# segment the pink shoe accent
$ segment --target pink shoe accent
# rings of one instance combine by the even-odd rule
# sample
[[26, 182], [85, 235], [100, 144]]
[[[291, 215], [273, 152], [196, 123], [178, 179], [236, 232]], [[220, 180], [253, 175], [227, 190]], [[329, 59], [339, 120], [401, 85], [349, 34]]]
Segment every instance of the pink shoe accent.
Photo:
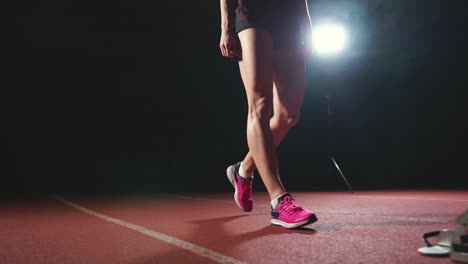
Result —
[[282, 197], [278, 198], [279, 203], [277, 204], [276, 208], [272, 209], [271, 216], [272, 214], [273, 219], [271, 220], [271, 224], [276, 225], [280, 225], [286, 228], [295, 228], [307, 225], [317, 221], [318, 220], [315, 214], [299, 205], [295, 201], [290, 194], [286, 193]]
[[253, 206], [252, 187], [253, 178], [249, 179], [245, 179], [238, 174], [238, 169], [240, 165], [240, 161], [238, 164], [232, 165], [227, 168], [227, 176], [229, 180], [235, 189], [234, 198], [237, 205], [241, 210], [249, 212], [252, 211]]

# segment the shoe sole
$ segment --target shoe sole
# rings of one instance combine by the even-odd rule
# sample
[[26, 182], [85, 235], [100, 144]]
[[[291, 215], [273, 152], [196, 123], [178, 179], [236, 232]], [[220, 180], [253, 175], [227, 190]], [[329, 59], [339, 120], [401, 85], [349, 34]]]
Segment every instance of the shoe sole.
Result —
[[226, 171], [227, 177], [230, 182], [234, 188], [234, 190], [235, 188], [234, 199], [238, 207], [243, 211], [248, 212], [253, 211], [251, 210], [245, 210], [240, 204], [237, 197], [237, 187], [235, 183], [234, 182], [234, 176], [233, 174], [234, 166], [232, 165], [228, 167]]
[[296, 223], [288, 223], [281, 221], [277, 219], [273, 219], [271, 220], [271, 224], [275, 225], [282, 226], [285, 228], [291, 229], [300, 227], [308, 225], [313, 223], [317, 221], [318, 220], [316, 216], [315, 215], [311, 215], [309, 219]]

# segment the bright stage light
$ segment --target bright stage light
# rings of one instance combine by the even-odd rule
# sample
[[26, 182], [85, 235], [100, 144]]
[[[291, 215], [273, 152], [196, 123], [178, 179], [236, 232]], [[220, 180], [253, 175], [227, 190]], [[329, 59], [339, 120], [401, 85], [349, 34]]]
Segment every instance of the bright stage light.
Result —
[[338, 52], [344, 49], [346, 45], [347, 40], [347, 36], [346, 31], [341, 25], [337, 24], [322, 24], [324, 25], [319, 25], [312, 30], [312, 41], [313, 49], [320, 53], [327, 54]]

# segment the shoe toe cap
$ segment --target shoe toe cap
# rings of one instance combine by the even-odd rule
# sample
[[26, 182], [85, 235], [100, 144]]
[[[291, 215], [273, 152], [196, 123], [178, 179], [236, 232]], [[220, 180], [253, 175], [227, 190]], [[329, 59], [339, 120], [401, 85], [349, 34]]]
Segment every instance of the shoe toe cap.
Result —
[[302, 214], [297, 215], [294, 221], [295, 222], [300, 222], [310, 219], [314, 214], [312, 212], [305, 210], [304, 211], [300, 213]]

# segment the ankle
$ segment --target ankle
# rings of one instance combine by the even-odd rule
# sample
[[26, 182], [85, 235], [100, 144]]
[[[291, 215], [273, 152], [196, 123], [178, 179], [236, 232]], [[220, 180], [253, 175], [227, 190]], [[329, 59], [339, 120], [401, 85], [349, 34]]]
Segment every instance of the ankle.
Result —
[[254, 177], [253, 176], [253, 172], [248, 172], [250, 171], [246, 170], [243, 164], [245, 163], [243, 162], [242, 161], [239, 167], [238, 172], [240, 176], [246, 179]]
[[255, 165], [251, 162], [249, 161], [245, 161], [245, 160], [241, 162], [241, 164], [240, 169], [244, 170], [244, 172], [248, 175], [252, 175], [254, 172], [256, 168], [252, 165]]
[[287, 193], [285, 190], [280, 189], [280, 190], [273, 192], [272, 191], [269, 195], [270, 197], [270, 201], [276, 200], [280, 197]]
[[275, 197], [276, 198], [271, 199], [271, 202], [270, 203], [272, 208], [275, 209], [279, 202], [279, 198], [283, 197], [286, 193], [287, 195], [287, 192], [284, 192], [280, 194]]

